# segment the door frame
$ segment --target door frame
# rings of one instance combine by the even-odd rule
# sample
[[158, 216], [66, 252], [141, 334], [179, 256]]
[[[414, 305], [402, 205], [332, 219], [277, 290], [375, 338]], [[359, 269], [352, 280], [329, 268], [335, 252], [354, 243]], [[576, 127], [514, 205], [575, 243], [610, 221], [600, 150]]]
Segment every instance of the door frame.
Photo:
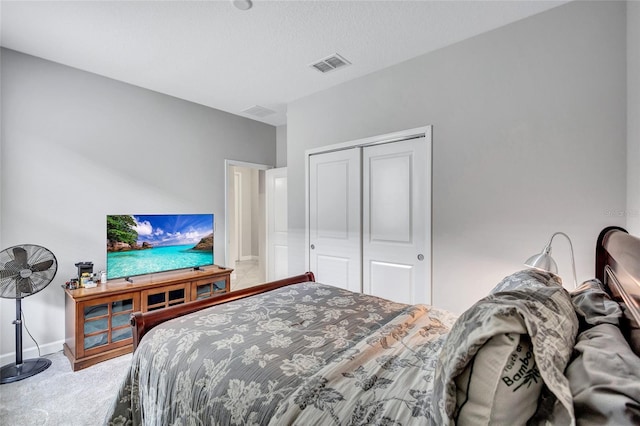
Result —
[[[310, 240], [310, 211], [309, 207], [310, 199], [309, 189], [310, 181], [310, 157], [315, 154], [319, 154], [359, 147], [369, 146], [390, 143], [416, 138], [425, 137], [429, 144], [430, 170], [429, 172], [432, 177], [433, 165], [433, 158], [432, 151], [433, 147], [432, 138], [432, 125], [419, 127], [375, 136], [309, 149], [305, 151], [305, 270], [309, 271], [310, 265], [310, 254], [309, 250]], [[432, 261], [433, 254], [432, 245], [432, 209], [433, 187], [432, 179], [430, 179], [429, 186], [431, 198], [427, 210], [428, 217], [426, 221], [429, 231], [430, 238], [429, 245], [429, 286], [431, 293], [433, 292], [431, 283], [433, 274]]]
[[229, 219], [229, 167], [232, 166], [250, 168], [264, 171], [273, 168], [273, 166], [236, 160], [224, 159], [224, 195], [225, 217], [225, 238], [224, 242], [225, 250], [225, 266], [233, 268], [235, 265], [229, 265], [229, 236], [230, 238]]

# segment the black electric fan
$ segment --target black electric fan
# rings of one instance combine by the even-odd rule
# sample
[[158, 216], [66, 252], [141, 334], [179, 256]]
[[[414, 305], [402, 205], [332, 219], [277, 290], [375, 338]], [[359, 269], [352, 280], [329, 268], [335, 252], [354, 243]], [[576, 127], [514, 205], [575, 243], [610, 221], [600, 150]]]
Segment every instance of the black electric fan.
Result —
[[51, 365], [51, 360], [44, 358], [22, 360], [22, 317], [21, 302], [23, 298], [36, 293], [45, 288], [54, 279], [57, 269], [57, 262], [55, 256], [46, 248], [36, 245], [25, 244], [8, 248], [0, 252], [0, 298], [16, 299], [16, 318], [13, 322], [15, 326], [16, 362], [2, 367], [0, 371], [0, 384], [10, 383], [30, 377], [43, 371]]

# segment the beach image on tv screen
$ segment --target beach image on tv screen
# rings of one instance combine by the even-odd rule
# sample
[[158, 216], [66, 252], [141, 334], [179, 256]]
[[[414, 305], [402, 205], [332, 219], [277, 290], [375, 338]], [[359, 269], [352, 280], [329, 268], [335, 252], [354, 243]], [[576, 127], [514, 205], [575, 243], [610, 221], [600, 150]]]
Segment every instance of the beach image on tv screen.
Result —
[[214, 264], [213, 245], [214, 241], [213, 228], [214, 214], [192, 214], [166, 215], [107, 215], [107, 278], [112, 279], [186, 268], [192, 268]]

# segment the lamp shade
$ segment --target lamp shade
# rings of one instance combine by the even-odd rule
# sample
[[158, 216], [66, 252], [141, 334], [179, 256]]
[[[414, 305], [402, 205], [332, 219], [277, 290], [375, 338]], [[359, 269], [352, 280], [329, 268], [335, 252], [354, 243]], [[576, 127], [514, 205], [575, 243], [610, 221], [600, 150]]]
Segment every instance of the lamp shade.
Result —
[[558, 274], [558, 269], [556, 263], [551, 256], [551, 245], [555, 236], [560, 235], [564, 236], [568, 241], [570, 249], [574, 283], [574, 288], [577, 288], [577, 277], [575, 267], [575, 263], [573, 247], [571, 240], [568, 235], [562, 232], [555, 232], [552, 236], [548, 243], [544, 248], [542, 252], [531, 257], [526, 260], [525, 265], [532, 268], [552, 273], [556, 275]]
[[543, 252], [530, 257], [525, 263], [526, 266], [555, 274], [559, 273], [558, 272], [557, 264], [549, 254], [545, 252]]

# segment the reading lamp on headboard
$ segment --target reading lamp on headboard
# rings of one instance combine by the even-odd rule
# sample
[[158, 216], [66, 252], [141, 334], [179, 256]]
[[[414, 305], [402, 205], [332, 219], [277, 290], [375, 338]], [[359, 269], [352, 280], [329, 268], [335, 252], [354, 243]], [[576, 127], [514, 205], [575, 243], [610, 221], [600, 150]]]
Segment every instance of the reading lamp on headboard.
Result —
[[551, 256], [551, 246], [553, 239], [556, 235], [562, 235], [567, 238], [570, 247], [572, 266], [573, 270], [574, 288], [577, 288], [577, 279], [575, 265], [574, 253], [572, 243], [568, 235], [562, 232], [555, 232], [541, 253], [531, 256], [525, 263], [525, 265], [533, 268], [552, 273], [557, 275], [558, 269], [556, 263]]

